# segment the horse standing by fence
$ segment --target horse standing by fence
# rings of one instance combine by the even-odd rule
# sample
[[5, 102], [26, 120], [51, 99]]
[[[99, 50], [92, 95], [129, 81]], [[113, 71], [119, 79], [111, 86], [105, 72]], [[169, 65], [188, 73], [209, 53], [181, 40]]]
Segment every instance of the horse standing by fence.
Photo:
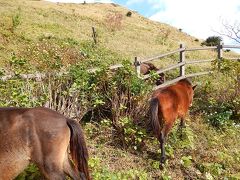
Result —
[[[152, 71], [157, 71], [159, 70], [156, 66], [151, 63], [144, 63], [140, 64], [140, 73], [144, 75], [148, 74]], [[156, 84], [157, 86], [164, 83], [165, 81], [165, 75], [164, 73], [160, 73], [159, 76], [160, 77], [156, 80]]]
[[193, 86], [188, 79], [184, 79], [179, 81], [174, 85], [158, 90], [154, 93], [150, 103], [151, 122], [154, 133], [160, 143], [161, 153], [161, 158], [159, 162], [164, 163], [166, 159], [164, 144], [166, 140], [168, 134], [177, 118], [180, 118], [181, 122], [180, 123], [180, 128], [184, 127], [184, 120], [189, 108], [192, 104], [195, 86]]
[[[75, 180], [80, 179], [90, 179], [88, 168], [88, 153], [82, 130], [79, 124], [75, 121], [67, 118], [55, 111], [45, 108], [0, 108], [0, 180], [9, 180], [14, 178], [28, 166], [31, 161], [36, 164], [46, 179], [65, 179], [65, 173]], [[70, 152], [72, 161], [69, 160], [68, 153], [68, 147], [70, 141]]]

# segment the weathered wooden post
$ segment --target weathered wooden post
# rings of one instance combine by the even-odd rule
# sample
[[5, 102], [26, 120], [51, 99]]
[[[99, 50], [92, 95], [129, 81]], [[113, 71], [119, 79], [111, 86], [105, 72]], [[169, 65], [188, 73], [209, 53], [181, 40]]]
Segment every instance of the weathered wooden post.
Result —
[[92, 27], [92, 32], [93, 32], [92, 36], [95, 44], [97, 44], [97, 36], [96, 32], [95, 27]]
[[[184, 63], [184, 64], [180, 66], [180, 77], [185, 76], [185, 50], [181, 50], [180, 53], [180, 59], [179, 63]], [[185, 48], [185, 45], [184, 44], [180, 44], [180, 49], [183, 48]]]
[[140, 68], [141, 62], [137, 60], [139, 59], [136, 57], [135, 56], [134, 65], [137, 72], [138, 77], [140, 77]]
[[223, 58], [223, 44], [222, 40], [218, 46], [217, 47], [218, 55], [217, 59], [218, 57], [218, 70], [220, 70], [221, 64], [221, 62]]

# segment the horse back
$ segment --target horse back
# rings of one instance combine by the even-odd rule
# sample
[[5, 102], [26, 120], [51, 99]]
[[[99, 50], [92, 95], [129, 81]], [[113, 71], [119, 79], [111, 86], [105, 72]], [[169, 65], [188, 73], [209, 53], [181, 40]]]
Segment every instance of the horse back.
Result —
[[165, 117], [163, 118], [166, 119], [170, 116], [172, 115], [173, 117], [178, 116], [185, 116], [187, 112], [190, 105], [190, 95], [189, 91], [192, 89], [182, 84], [179, 83], [156, 91], [152, 96], [158, 98], [159, 102], [159, 109]]

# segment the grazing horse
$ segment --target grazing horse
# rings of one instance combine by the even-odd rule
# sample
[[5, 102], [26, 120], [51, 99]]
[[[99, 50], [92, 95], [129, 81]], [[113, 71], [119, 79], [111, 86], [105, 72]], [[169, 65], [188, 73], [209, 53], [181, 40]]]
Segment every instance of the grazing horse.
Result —
[[[159, 69], [151, 63], [144, 63], [140, 64], [140, 73], [144, 75], [149, 74], [151, 70], [152, 71], [158, 71]], [[160, 73], [159, 75], [159, 79], [157, 79], [156, 84], [157, 85], [163, 84], [165, 81], [165, 75], [164, 73]]]
[[160, 143], [161, 153], [161, 158], [159, 162], [164, 163], [166, 159], [165, 152], [164, 144], [167, 136], [177, 118], [180, 118], [181, 122], [180, 125], [181, 129], [185, 124], [184, 120], [186, 115], [189, 108], [192, 104], [195, 86], [192, 86], [191, 82], [187, 78], [179, 81], [175, 84], [162, 89], [160, 89], [154, 92], [150, 103], [151, 123], [153, 130], [154, 134], [157, 138]]
[[[82, 130], [79, 124], [75, 121], [67, 118], [55, 111], [45, 108], [0, 108], [0, 180], [8, 180], [13, 179], [28, 166], [30, 162], [35, 163], [39, 168], [44, 177], [51, 180], [61, 180], [65, 179], [65, 173], [75, 180], [80, 179], [90, 179], [88, 168], [88, 153]], [[70, 142], [70, 148], [71, 160], [69, 159], [68, 152], [68, 146]]]

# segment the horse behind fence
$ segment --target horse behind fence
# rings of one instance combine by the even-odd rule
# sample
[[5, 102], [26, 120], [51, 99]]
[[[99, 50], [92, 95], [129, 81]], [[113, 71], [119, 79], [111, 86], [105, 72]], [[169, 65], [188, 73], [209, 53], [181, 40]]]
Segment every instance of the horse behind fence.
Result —
[[[159, 70], [154, 64], [150, 63], [142, 63], [140, 66], [140, 73], [144, 75], [150, 74], [151, 71], [155, 71], [155, 72]], [[156, 80], [156, 84], [157, 86], [164, 83], [165, 81], [165, 75], [164, 73], [160, 73], [159, 76], [160, 77]]]

